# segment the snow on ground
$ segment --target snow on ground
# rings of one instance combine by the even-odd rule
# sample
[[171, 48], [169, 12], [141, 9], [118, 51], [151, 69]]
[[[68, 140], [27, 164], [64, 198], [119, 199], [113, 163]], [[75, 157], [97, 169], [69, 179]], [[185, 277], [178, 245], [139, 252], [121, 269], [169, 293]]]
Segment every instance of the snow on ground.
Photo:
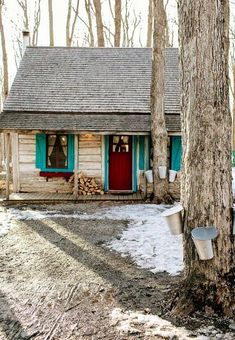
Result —
[[119, 240], [115, 239], [110, 243], [105, 246], [120, 253], [124, 256], [130, 255], [140, 267], [148, 269], [155, 273], [165, 271], [172, 275], [178, 274], [183, 268], [183, 263], [182, 236], [172, 236], [169, 231], [165, 221], [161, 216], [162, 212], [169, 208], [169, 206], [148, 204], [134, 204], [132, 205], [122, 205], [105, 208], [101, 208], [93, 214], [89, 214], [77, 211], [76, 213], [68, 214], [62, 213], [58, 211], [43, 211], [27, 209], [23, 210], [12, 208], [0, 208], [0, 236], [6, 234], [9, 229], [14, 226], [16, 221], [25, 220], [35, 220], [55, 218], [100, 219], [128, 220], [128, 228], [124, 230]]
[[185, 340], [189, 339], [204, 340], [215, 339], [226, 340], [230, 340], [234, 339], [233, 334], [229, 333], [223, 334], [217, 329], [212, 326], [207, 327], [199, 329], [195, 332], [187, 330], [182, 327], [176, 327], [170, 322], [161, 318], [156, 315], [149, 314], [145, 314], [139, 311], [123, 311], [119, 308], [115, 308], [112, 312], [111, 316], [112, 322], [122, 334], [128, 335], [141, 333], [141, 329], [144, 328], [145, 336], [157, 339], [172, 339]]

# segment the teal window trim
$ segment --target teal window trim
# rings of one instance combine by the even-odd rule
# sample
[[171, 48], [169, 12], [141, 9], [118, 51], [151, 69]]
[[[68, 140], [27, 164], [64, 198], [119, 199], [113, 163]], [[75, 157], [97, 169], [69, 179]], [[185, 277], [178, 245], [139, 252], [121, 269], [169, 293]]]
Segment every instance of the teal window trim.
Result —
[[171, 151], [170, 156], [171, 154], [170, 165], [171, 165], [170, 167], [172, 170], [179, 171], [181, 168], [182, 148], [181, 136], [171, 136]]
[[105, 135], [107, 136], [104, 136], [104, 191], [107, 192], [108, 192], [109, 188], [109, 135]]
[[36, 168], [39, 168], [41, 171], [46, 172], [73, 172], [74, 170], [74, 135], [69, 134], [68, 137], [68, 167], [63, 169], [59, 168], [47, 168], [46, 163], [46, 156], [47, 152], [46, 147], [47, 149], [46, 142], [46, 134], [36, 134]]
[[235, 167], [235, 151], [232, 151], [232, 166]]
[[136, 192], [137, 190], [137, 136], [132, 136], [133, 153], [132, 160], [133, 161], [132, 168], [132, 188], [133, 192]]

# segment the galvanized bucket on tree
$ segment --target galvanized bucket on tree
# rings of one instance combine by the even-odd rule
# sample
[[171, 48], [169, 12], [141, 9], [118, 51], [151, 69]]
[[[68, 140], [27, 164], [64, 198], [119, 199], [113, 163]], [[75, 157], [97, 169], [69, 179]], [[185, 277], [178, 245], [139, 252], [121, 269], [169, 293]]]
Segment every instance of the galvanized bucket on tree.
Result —
[[192, 238], [196, 247], [200, 260], [208, 260], [212, 259], [214, 254], [213, 253], [212, 240], [216, 238], [219, 234], [218, 230], [214, 227], [197, 227], [199, 228], [194, 228], [191, 232]]
[[165, 166], [159, 166], [159, 175], [160, 179], [165, 179], [166, 177], [167, 167]]
[[162, 212], [162, 217], [165, 217], [171, 234], [174, 235], [178, 235], [183, 233], [183, 224], [181, 212], [183, 211], [183, 207], [180, 205], [178, 205], [174, 207], [167, 210], [163, 213]]
[[174, 182], [176, 177], [177, 171], [173, 170], [169, 170], [169, 182]]
[[145, 176], [147, 180], [148, 183], [153, 183], [153, 174], [152, 170], [149, 170], [145, 171]]

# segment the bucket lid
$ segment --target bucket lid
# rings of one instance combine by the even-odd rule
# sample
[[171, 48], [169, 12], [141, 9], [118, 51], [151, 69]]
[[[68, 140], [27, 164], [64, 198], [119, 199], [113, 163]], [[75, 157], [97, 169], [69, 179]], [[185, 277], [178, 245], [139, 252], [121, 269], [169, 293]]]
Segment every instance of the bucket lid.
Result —
[[196, 227], [198, 228], [194, 228], [191, 232], [191, 234], [194, 239], [201, 240], [210, 240], [214, 239], [218, 236], [219, 232], [215, 227]]
[[182, 205], [180, 204], [178, 204], [178, 205], [166, 210], [166, 211], [163, 212], [161, 216], [164, 217], [166, 217], [182, 211], [183, 209]]

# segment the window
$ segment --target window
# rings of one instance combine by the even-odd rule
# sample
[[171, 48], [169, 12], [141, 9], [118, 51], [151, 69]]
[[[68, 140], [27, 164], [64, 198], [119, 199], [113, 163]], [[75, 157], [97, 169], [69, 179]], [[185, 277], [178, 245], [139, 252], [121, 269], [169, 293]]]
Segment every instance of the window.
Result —
[[64, 169], [68, 168], [68, 140], [67, 135], [47, 135], [47, 141], [46, 145], [47, 151], [47, 168], [51, 168]]
[[112, 145], [112, 152], [129, 152], [129, 136], [113, 136]]
[[74, 135], [70, 134], [46, 134], [40, 133], [36, 135], [36, 168], [40, 169], [43, 172], [72, 172], [74, 169]]

